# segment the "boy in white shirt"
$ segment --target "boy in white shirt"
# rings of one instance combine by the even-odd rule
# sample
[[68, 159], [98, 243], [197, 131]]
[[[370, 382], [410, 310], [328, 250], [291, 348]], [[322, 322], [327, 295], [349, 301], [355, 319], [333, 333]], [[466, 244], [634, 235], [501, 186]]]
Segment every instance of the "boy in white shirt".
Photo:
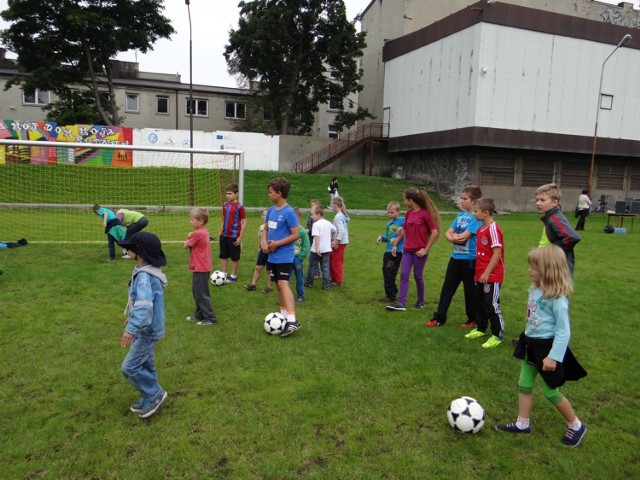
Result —
[[313, 287], [314, 273], [318, 271], [318, 264], [320, 264], [320, 270], [322, 274], [323, 284], [324, 289], [330, 289], [330, 259], [332, 250], [331, 243], [337, 232], [336, 227], [330, 222], [324, 218], [324, 211], [323, 207], [318, 205], [313, 208], [312, 215], [313, 223], [311, 237], [312, 235], [309, 260], [309, 264], [305, 283], [305, 287]]

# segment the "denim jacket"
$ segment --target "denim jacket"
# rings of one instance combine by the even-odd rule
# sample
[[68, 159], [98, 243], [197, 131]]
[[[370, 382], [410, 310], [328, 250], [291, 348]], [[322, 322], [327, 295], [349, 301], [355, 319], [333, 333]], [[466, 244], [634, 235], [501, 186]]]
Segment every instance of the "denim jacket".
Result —
[[160, 268], [147, 264], [141, 267], [135, 266], [129, 288], [129, 298], [126, 311], [128, 315], [128, 322], [124, 330], [133, 335], [143, 335], [154, 341], [159, 340], [165, 336], [165, 314], [163, 289], [167, 286], [168, 282], [166, 277]]

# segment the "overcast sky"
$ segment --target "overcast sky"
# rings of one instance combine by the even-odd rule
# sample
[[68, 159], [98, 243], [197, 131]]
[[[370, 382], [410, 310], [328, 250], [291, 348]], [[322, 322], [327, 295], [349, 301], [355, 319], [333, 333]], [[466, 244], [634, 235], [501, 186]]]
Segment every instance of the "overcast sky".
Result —
[[[192, 27], [193, 61], [193, 84], [200, 84], [231, 87], [237, 87], [235, 79], [229, 76], [223, 55], [224, 47], [228, 41], [228, 31], [237, 26], [239, 0], [190, 0]], [[138, 61], [140, 71], [181, 74], [181, 81], [189, 84], [189, 21], [188, 10], [184, 0], [165, 0], [165, 7], [164, 15], [170, 19], [176, 32], [170, 40], [159, 40], [154, 46], [154, 51], [144, 55], [129, 52], [119, 55], [118, 59], [128, 61]], [[344, 0], [347, 8], [347, 18], [352, 19], [366, 8], [371, 0]], [[0, 0], [0, 11], [5, 10], [8, 4], [7, 0]], [[0, 20], [0, 29], [7, 25]], [[618, 0], [602, 2], [616, 4]], [[635, 0], [634, 5], [638, 7], [639, 0]], [[8, 58], [16, 58], [10, 52]], [[360, 28], [359, 24], [355, 27]]]

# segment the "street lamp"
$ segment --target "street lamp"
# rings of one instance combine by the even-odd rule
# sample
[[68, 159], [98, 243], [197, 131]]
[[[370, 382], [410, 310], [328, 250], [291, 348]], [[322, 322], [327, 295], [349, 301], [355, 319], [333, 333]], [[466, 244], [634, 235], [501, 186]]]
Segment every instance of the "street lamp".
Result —
[[601, 108], [602, 85], [604, 69], [606, 63], [617, 50], [617, 49], [626, 45], [632, 38], [632, 34], [625, 34], [614, 49], [604, 61], [601, 70], [600, 82], [598, 92], [598, 100], [595, 124], [591, 159], [588, 183], [589, 196], [593, 194], [592, 188], [593, 184], [593, 176], [595, 160], [598, 126], [599, 112]]
[[[194, 110], [193, 97], [193, 65], [192, 32], [192, 25], [190, 7], [190, 0], [184, 0], [188, 10], [189, 26], [189, 104], [189, 131], [190, 135], [189, 140], [189, 145], [190, 149], [193, 150], [194, 145], [193, 111]], [[190, 152], [189, 190], [189, 202], [190, 206], [195, 206], [194, 176], [193, 167], [193, 151]]]

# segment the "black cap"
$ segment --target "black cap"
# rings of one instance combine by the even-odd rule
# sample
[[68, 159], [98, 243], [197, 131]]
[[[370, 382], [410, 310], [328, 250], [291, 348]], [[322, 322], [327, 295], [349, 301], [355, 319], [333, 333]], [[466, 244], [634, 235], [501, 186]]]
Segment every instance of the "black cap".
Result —
[[132, 251], [152, 265], [156, 267], [161, 267], [167, 264], [166, 258], [164, 252], [162, 251], [160, 239], [154, 234], [149, 232], [137, 232], [127, 239], [117, 242], [120, 247]]

